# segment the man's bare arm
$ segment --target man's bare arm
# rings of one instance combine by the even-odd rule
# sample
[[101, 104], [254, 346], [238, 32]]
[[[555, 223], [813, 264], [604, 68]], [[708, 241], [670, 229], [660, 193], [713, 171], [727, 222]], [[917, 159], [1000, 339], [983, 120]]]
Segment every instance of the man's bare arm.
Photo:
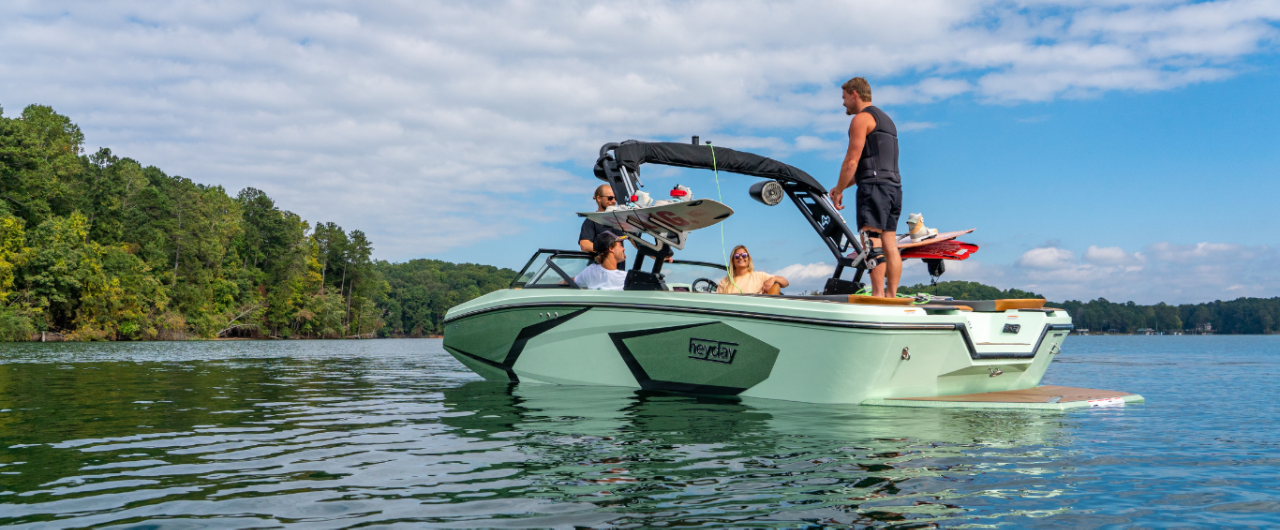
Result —
[[865, 142], [866, 136], [875, 126], [874, 118], [866, 113], [859, 113], [851, 121], [849, 132], [849, 144], [836, 186], [831, 190], [830, 194], [837, 209], [843, 209], [842, 199], [843, 191], [856, 183], [856, 171]]
[[579, 243], [580, 243], [580, 247], [581, 251], [586, 252], [593, 252], [593, 245], [592, 241], [586, 239], [582, 239]]

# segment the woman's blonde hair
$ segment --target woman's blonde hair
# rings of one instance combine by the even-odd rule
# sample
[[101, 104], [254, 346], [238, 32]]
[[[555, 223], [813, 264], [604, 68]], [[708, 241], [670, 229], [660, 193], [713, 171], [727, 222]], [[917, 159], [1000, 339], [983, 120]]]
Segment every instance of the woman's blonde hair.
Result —
[[749, 250], [743, 245], [736, 245], [730, 253], [730, 261], [732, 274], [737, 275], [738, 273], [736, 269], [733, 265], [734, 254], [738, 253], [739, 248], [740, 249], [747, 252], [747, 267], [746, 272], [749, 273], [754, 272], [753, 259]]

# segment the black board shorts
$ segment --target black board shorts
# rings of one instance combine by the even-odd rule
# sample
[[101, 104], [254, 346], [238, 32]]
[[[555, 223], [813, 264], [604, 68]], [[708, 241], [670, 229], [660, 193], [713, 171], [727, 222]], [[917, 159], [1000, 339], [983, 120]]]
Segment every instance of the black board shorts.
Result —
[[855, 198], [857, 230], [861, 230], [864, 226], [881, 230], [895, 232], [901, 212], [902, 194], [900, 186], [871, 183], [862, 184], [858, 183]]

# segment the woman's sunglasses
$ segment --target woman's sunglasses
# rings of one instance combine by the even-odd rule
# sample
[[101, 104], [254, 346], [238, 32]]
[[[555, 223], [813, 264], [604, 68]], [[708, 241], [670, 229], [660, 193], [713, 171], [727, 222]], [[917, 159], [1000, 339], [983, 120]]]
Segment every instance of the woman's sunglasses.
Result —
[[731, 256], [735, 259], [746, 259], [750, 256], [746, 253], [738, 253]]

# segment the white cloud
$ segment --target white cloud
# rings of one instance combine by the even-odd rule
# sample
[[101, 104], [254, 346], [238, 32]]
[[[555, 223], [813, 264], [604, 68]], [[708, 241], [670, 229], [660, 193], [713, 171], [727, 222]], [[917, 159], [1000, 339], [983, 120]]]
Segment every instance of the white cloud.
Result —
[[974, 85], [965, 79], [926, 78], [908, 86], [887, 86], [879, 90], [873, 91], [873, 101], [879, 105], [887, 104], [894, 105], [921, 103], [929, 103], [973, 91]]
[[789, 279], [800, 280], [810, 280], [820, 278], [828, 278], [834, 271], [834, 266], [829, 264], [818, 262], [820, 263], [802, 264], [795, 264], [785, 267], [774, 273], [785, 277]]
[[821, 290], [825, 284], [826, 279], [834, 272], [834, 265], [819, 262], [808, 264], [795, 264], [784, 267], [773, 274], [786, 278], [790, 284], [788, 292]]
[[847, 143], [825, 140], [816, 136], [802, 135], [795, 138], [795, 146], [796, 150], [803, 151], [843, 150], [847, 145]]
[[[1248, 55], [1269, 51], [1277, 37], [1280, 2], [1235, 0], [1196, 3], [954, 0], [838, 2], [834, 0], [726, 1], [699, 2], [579, 3], [523, 2], [298, 2], [196, 1], [162, 5], [108, 0], [88, 3], [10, 2], [0, 5], [0, 96], [10, 115], [31, 102], [51, 105], [84, 127], [91, 149], [101, 146], [203, 183], [258, 187], [311, 221], [332, 221], [370, 233], [381, 259], [404, 259], [513, 234], [563, 213], [563, 208], [529, 198], [547, 193], [588, 195], [594, 183], [587, 169], [601, 143], [631, 138], [684, 138], [697, 132], [721, 145], [774, 152], [839, 149], [848, 118], [841, 113], [836, 86], [855, 73], [873, 79], [875, 100], [891, 106], [927, 103], [964, 95], [1004, 104], [1093, 95], [1108, 90], [1160, 90], [1223, 78], [1244, 68]], [[777, 127], [814, 131], [788, 141], [777, 136]], [[492, 212], [484, 224], [473, 222], [477, 211]], [[904, 130], [932, 125], [904, 120]]]
[[896, 127], [899, 132], [907, 132], [932, 129], [938, 127], [938, 124], [931, 122], [904, 121], [904, 122]]
[[1149, 250], [1156, 259], [1177, 263], [1204, 262], [1235, 262], [1241, 260], [1254, 259], [1260, 251], [1266, 252], [1267, 247], [1251, 248], [1236, 244], [1214, 243], [1205, 242], [1192, 245], [1176, 245], [1165, 242], [1152, 245]]
[[1104, 247], [1090, 246], [1086, 251], [1084, 255], [1084, 259], [1092, 264], [1106, 266], [1139, 265], [1145, 262], [1146, 258], [1139, 252], [1129, 253], [1118, 247]]
[[1059, 270], [1071, 267], [1074, 259], [1074, 253], [1068, 250], [1052, 247], [1046, 247], [1029, 250], [1025, 253], [1017, 260], [1017, 264], [1022, 267], [1026, 267], [1036, 269], [1055, 270]]
[[1113, 301], [1121, 301], [1185, 303], [1237, 298], [1242, 296], [1269, 297], [1280, 291], [1280, 273], [1272, 267], [1280, 253], [1268, 246], [1247, 246], [1211, 243], [1179, 245], [1162, 242], [1147, 246], [1143, 251], [1127, 251], [1118, 247], [1088, 247], [1081, 262], [1072, 251], [1053, 247], [1028, 250], [1013, 266], [983, 264], [971, 259], [966, 263], [980, 266], [974, 270], [962, 271], [949, 265], [948, 279], [961, 279], [986, 283], [1004, 288], [1014, 287], [1044, 294], [1053, 300], [1106, 298]]

